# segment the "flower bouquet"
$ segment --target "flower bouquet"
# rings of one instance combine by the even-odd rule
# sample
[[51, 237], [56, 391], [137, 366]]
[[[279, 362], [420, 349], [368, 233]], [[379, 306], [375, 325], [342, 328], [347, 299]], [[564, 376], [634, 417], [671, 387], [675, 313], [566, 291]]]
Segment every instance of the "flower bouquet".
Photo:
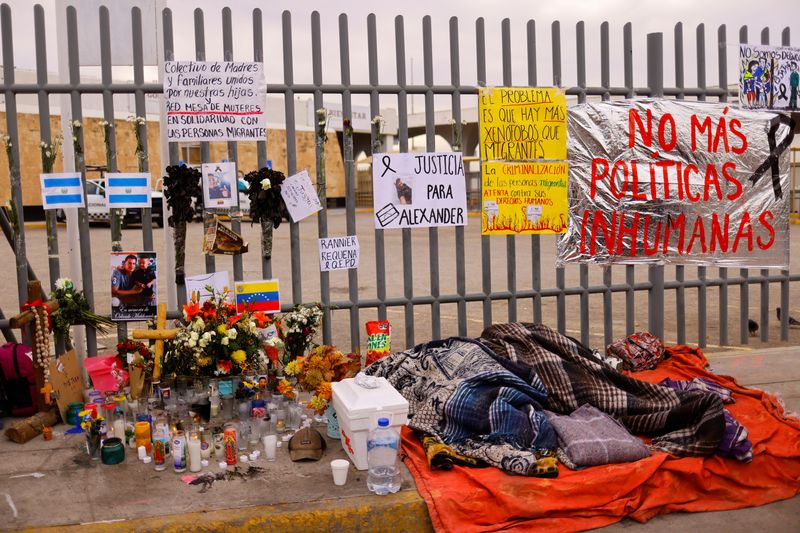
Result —
[[121, 367], [127, 371], [129, 380], [131, 398], [136, 399], [140, 397], [143, 390], [145, 381], [152, 376], [154, 365], [154, 359], [152, 354], [148, 347], [143, 343], [128, 339], [123, 342], [117, 344], [117, 359]]
[[76, 290], [70, 278], [59, 278], [56, 282], [56, 288], [50, 295], [51, 299], [56, 299], [59, 305], [57, 310], [51, 314], [53, 334], [64, 336], [66, 351], [73, 350], [69, 328], [73, 325], [89, 325], [103, 335], [115, 323], [108, 318], [94, 313], [91, 309], [83, 291]]
[[238, 313], [235, 304], [227, 302], [227, 292], [213, 294], [213, 298], [201, 304], [193, 301], [183, 305], [184, 324], [179, 330], [175, 338], [168, 342], [165, 352], [163, 364], [163, 372], [168, 375], [221, 376], [252, 374], [267, 367], [269, 361], [262, 349], [261, 341], [258, 335], [258, 329], [267, 326], [271, 321], [270, 317], [261, 312], [251, 312], [245, 311]]
[[298, 358], [286, 365], [285, 372], [288, 376], [296, 377], [298, 386], [303, 390], [314, 393], [308, 405], [320, 415], [324, 413], [327, 408], [332, 396], [331, 383], [355, 376], [360, 369], [360, 356], [352, 353], [345, 355], [333, 346], [325, 345], [315, 348], [306, 356]]
[[317, 346], [314, 341], [314, 337], [322, 322], [323, 312], [318, 304], [308, 306], [304, 305], [297, 305], [289, 312], [282, 315], [280, 321], [281, 327], [277, 329], [283, 343], [283, 357], [281, 362], [284, 367], [290, 362], [303, 355], [310, 349]]
[[272, 236], [273, 228], [277, 228], [284, 218], [289, 218], [288, 210], [281, 194], [281, 185], [285, 178], [283, 173], [265, 167], [257, 171], [251, 172], [245, 175], [244, 179], [248, 184], [247, 194], [250, 201], [250, 216], [253, 223], [260, 222], [262, 230], [262, 253], [264, 258], [271, 259], [272, 247]]

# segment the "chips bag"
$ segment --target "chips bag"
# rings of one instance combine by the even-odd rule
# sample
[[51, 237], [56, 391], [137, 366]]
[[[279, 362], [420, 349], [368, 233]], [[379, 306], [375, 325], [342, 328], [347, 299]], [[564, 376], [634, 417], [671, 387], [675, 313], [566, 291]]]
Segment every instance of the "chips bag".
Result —
[[385, 320], [383, 321], [370, 321], [366, 323], [367, 339], [367, 344], [366, 367], [378, 360], [386, 356], [390, 353], [391, 345], [391, 326], [389, 321]]

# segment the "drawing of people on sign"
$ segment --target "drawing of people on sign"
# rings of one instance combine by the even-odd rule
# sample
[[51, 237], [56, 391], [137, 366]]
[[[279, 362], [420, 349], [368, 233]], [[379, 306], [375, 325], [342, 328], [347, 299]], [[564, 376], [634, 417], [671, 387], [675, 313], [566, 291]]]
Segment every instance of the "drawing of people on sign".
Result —
[[234, 194], [234, 188], [232, 184], [235, 182], [236, 171], [234, 162], [221, 162], [213, 164], [203, 164], [202, 167], [205, 205], [209, 208], [227, 208], [236, 207], [238, 203], [237, 195]]
[[398, 199], [398, 203], [402, 205], [412, 205], [412, 195], [413, 191], [410, 185], [409, 186], [410, 178], [406, 176], [405, 181], [398, 177], [395, 182], [395, 186], [397, 194]]
[[800, 75], [798, 72], [798, 63], [793, 61], [791, 64], [790, 69], [791, 72], [789, 77], [790, 91], [789, 103], [789, 107], [793, 110], [797, 109], [798, 88], [800, 85]]

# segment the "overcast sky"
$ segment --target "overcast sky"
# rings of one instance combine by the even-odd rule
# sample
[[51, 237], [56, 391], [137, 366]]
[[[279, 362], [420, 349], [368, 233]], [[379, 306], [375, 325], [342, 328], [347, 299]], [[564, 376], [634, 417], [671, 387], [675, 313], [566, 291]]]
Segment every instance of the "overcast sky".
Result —
[[[235, 60], [252, 60], [252, 11], [258, 7], [263, 13], [265, 56], [268, 83], [284, 82], [281, 14], [287, 8], [291, 10], [295, 82], [311, 82], [311, 13], [316, 10], [321, 14], [323, 77], [325, 83], [340, 83], [339, 38], [339, 14], [346, 13], [349, 21], [350, 58], [353, 83], [367, 83], [367, 15], [374, 12], [377, 19], [379, 82], [396, 82], [395, 17], [402, 14], [405, 25], [406, 65], [408, 82], [423, 83], [422, 17], [430, 14], [432, 23], [434, 80], [437, 85], [450, 82], [449, 18], [458, 16], [461, 80], [462, 84], [476, 84], [475, 25], [479, 16], [485, 19], [488, 84], [502, 85], [501, 21], [508, 17], [511, 23], [513, 84], [527, 83], [526, 23], [535, 19], [539, 85], [552, 85], [551, 23], [558, 19], [561, 23], [563, 85], [576, 85], [575, 25], [580, 19], [586, 23], [587, 84], [600, 85], [600, 23], [609, 21], [611, 38], [611, 84], [622, 85], [622, 33], [625, 22], [632, 22], [635, 84], [646, 85], [645, 39], [649, 32], [664, 32], [665, 85], [674, 86], [674, 24], [684, 23], [685, 86], [696, 86], [696, 26], [705, 23], [708, 85], [718, 84], [717, 62], [720, 49], [727, 53], [728, 83], [737, 82], [736, 58], [739, 28], [745, 24], [749, 29], [749, 42], [759, 42], [762, 28], [769, 28], [771, 44], [780, 44], [781, 30], [791, 28], [792, 44], [800, 45], [800, 2], [796, 0], [551, 0], [547, 2], [519, 0], [439, 2], [428, 0], [407, 0], [400, 2], [326, 1], [295, 0], [291, 2], [252, 0], [232, 0], [227, 3], [233, 11]], [[222, 59], [221, 12], [224, 1], [167, 1], [174, 14], [176, 59], [194, 59], [193, 9], [201, 7], [205, 14], [207, 60]], [[33, 3], [25, 0], [11, 0], [16, 66], [34, 69]], [[57, 67], [54, 0], [41, 1], [47, 12], [49, 69]], [[722, 24], [727, 25], [727, 42], [723, 49], [717, 46], [717, 29]], [[449, 97], [438, 97], [436, 107], [449, 106]], [[129, 28], [130, 22], [120, 15], [117, 22]], [[99, 0], [84, 0], [91, 6]], [[92, 28], [81, 28], [82, 34]]]

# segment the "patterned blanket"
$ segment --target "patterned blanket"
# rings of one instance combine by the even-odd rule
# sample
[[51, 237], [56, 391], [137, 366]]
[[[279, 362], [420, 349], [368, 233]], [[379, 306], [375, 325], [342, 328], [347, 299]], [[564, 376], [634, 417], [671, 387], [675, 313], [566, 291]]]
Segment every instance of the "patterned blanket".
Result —
[[652, 447], [677, 455], [710, 455], [714, 452], [723, 436], [725, 421], [722, 401], [718, 396], [695, 390], [679, 391], [635, 379], [620, 373], [592, 357], [590, 350], [576, 341], [562, 335], [546, 326], [539, 324], [510, 323], [490, 326], [481, 334], [481, 341], [492, 349], [495, 355], [531, 366], [548, 392], [544, 405], [548, 410], [568, 415], [583, 404], [590, 404], [621, 421], [632, 433], [652, 436]]
[[552, 475], [557, 473], [554, 457], [543, 456], [542, 451], [556, 448], [556, 435], [542, 409], [547, 393], [542, 383], [529, 366], [498, 358], [478, 341], [470, 339], [451, 338], [420, 345], [407, 351], [395, 353], [371, 365], [364, 371], [368, 374], [385, 377], [409, 402], [409, 425], [412, 429], [435, 435], [459, 453], [498, 467], [510, 473], [525, 475]]

